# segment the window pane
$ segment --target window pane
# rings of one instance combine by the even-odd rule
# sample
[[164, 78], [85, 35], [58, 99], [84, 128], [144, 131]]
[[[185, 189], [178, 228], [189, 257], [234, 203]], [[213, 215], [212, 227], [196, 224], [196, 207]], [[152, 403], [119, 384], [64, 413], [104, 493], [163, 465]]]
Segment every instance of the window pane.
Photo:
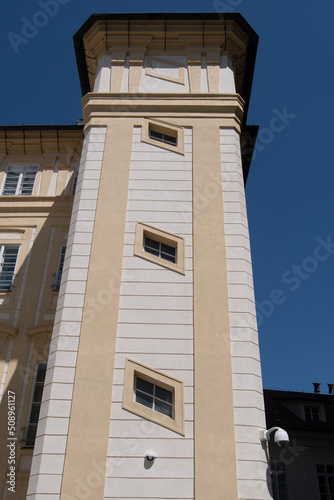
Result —
[[172, 418], [172, 405], [161, 401], [157, 399], [155, 399], [155, 410], [159, 412]]
[[136, 382], [136, 388], [153, 396], [153, 384], [141, 378], [137, 377]]
[[176, 137], [171, 136], [166, 134], [164, 134], [164, 142], [169, 144], [172, 145], [176, 145], [177, 141]]
[[173, 395], [174, 394], [170, 391], [158, 386], [156, 386], [155, 395], [158, 398], [166, 402], [171, 403], [172, 403]]
[[5, 290], [10, 290], [11, 288], [14, 276], [14, 272], [18, 253], [19, 246], [9, 246], [4, 247], [2, 259], [2, 262], [0, 276], [0, 289]]
[[44, 383], [46, 372], [47, 365], [45, 364], [40, 364], [38, 367], [37, 375], [36, 380], [36, 382], [40, 382]]
[[20, 194], [23, 195], [31, 195], [33, 191], [34, 183], [35, 181], [36, 171], [25, 171], [23, 174], [20, 189]]
[[8, 171], [7, 173], [5, 182], [3, 190], [3, 195], [15, 195], [18, 182], [20, 174], [17, 172], [12, 172]]
[[157, 140], [162, 141], [163, 141], [163, 134], [157, 131], [150, 129], [150, 137]]
[[28, 429], [26, 439], [25, 445], [28, 447], [32, 447], [34, 446], [37, 429], [37, 425], [35, 424], [31, 424]]
[[153, 408], [153, 396], [148, 395], [137, 390], [136, 393], [136, 402], [137, 402], [149, 408]]
[[30, 417], [30, 424], [35, 423], [37, 424], [40, 411], [40, 404], [38, 403], [34, 403], [32, 406]]

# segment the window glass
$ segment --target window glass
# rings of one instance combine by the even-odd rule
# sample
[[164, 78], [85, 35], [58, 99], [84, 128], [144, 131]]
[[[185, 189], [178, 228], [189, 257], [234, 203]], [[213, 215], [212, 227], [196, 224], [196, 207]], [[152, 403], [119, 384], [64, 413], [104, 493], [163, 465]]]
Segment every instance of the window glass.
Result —
[[5, 181], [3, 188], [2, 195], [32, 195], [38, 166], [9, 166], [7, 169]]
[[34, 447], [36, 435], [38, 421], [43, 391], [45, 379], [47, 365], [41, 362], [37, 367], [35, 378], [35, 382], [33, 392], [33, 396], [31, 404], [29, 420], [27, 427], [24, 441], [25, 443], [25, 447]]
[[58, 261], [57, 272], [56, 271], [53, 287], [54, 290], [59, 290], [60, 286], [63, 269], [65, 257], [66, 247], [66, 245], [62, 245]]
[[10, 290], [14, 279], [14, 275], [17, 259], [19, 249], [19, 245], [1, 245], [0, 248], [0, 290]]
[[136, 402], [154, 410], [158, 412], [173, 418], [173, 392], [166, 389], [144, 379], [136, 375], [135, 382], [135, 400]]
[[318, 478], [318, 483], [320, 498], [320, 500], [334, 500], [334, 465], [326, 465], [318, 464], [316, 467]]
[[144, 235], [144, 249], [145, 251], [163, 259], [167, 260], [173, 263], [176, 263], [176, 248], [159, 241], [150, 238]]

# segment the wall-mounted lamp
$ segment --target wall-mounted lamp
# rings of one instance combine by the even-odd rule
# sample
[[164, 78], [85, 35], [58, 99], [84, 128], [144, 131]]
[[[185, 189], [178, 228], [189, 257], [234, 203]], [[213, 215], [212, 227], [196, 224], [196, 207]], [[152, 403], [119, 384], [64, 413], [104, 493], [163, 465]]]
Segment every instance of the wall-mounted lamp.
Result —
[[285, 446], [289, 441], [289, 437], [287, 432], [283, 429], [279, 427], [273, 427], [268, 430], [260, 431], [260, 438], [261, 442], [269, 441], [270, 440], [270, 436], [274, 431], [274, 441], [281, 447]]
[[149, 451], [145, 453], [145, 460], [150, 463], [153, 463], [156, 457], [156, 453], [153, 451]]

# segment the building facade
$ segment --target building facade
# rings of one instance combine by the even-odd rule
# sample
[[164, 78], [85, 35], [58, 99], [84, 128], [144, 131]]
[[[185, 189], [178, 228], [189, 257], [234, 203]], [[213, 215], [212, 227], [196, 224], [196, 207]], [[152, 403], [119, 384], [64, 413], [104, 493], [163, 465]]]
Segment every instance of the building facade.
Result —
[[331, 500], [334, 496], [334, 416], [333, 395], [331, 389], [329, 394], [286, 391], [264, 390], [266, 418], [268, 428], [275, 426], [283, 427], [288, 433], [290, 440], [288, 445], [283, 448], [278, 447], [271, 441], [269, 445], [270, 461], [270, 476], [272, 481], [273, 495], [274, 500], [292, 500], [296, 498], [302, 498], [306, 500]]
[[[267, 481], [267, 458], [258, 436], [265, 423], [244, 184], [249, 167], [256, 128], [246, 124], [258, 36], [239, 14], [159, 14], [92, 15], [74, 37], [83, 98], [84, 129], [80, 124], [68, 129], [2, 131], [2, 208], [6, 215], [2, 235], [2, 280], [7, 284], [2, 296], [3, 378], [4, 413], [9, 395], [15, 394], [18, 416], [16, 431], [16, 485], [22, 497], [31, 500], [60, 499], [65, 500], [127, 498], [260, 500], [270, 498]], [[4, 497], [10, 495], [10, 483], [3, 473]], [[14, 150], [14, 134], [20, 134], [20, 152]], [[76, 178], [77, 152], [81, 150], [80, 165]], [[46, 133], [53, 135], [47, 144]]]

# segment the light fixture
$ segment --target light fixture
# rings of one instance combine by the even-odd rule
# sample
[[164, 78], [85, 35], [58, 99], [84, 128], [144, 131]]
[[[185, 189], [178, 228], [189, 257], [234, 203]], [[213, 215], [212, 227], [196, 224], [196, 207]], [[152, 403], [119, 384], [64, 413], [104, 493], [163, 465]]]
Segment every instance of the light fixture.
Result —
[[274, 441], [281, 447], [285, 446], [289, 441], [289, 437], [287, 432], [283, 429], [279, 427], [273, 427], [268, 430], [260, 431], [260, 438], [261, 442], [269, 441], [270, 440], [270, 436], [274, 431]]
[[146, 460], [151, 463], [154, 462], [154, 461], [156, 457], [156, 453], [153, 451], [149, 451], [145, 453], [145, 460]]

